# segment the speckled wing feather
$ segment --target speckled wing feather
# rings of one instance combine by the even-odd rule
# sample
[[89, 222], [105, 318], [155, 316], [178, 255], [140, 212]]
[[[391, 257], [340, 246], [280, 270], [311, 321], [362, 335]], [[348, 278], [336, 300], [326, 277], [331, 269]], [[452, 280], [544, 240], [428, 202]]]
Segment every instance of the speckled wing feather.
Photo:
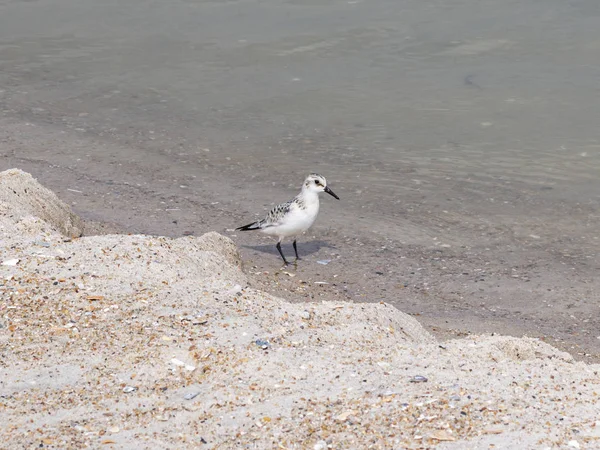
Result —
[[282, 219], [291, 209], [293, 204], [296, 198], [287, 202], [279, 204], [272, 208], [264, 219], [251, 223], [247, 225], [236, 228], [236, 230], [244, 231], [248, 231], [267, 228], [279, 225]]
[[265, 218], [258, 223], [260, 228], [266, 228], [278, 225], [283, 217], [291, 210], [292, 204], [295, 200], [290, 200], [290, 201], [277, 205], [271, 209]]
[[241, 227], [236, 228], [235, 230], [248, 231], [268, 228], [281, 225], [284, 218], [295, 207], [301, 209], [307, 209], [304, 201], [300, 196], [296, 196], [294, 199], [274, 206], [268, 213], [264, 219], [252, 223]]

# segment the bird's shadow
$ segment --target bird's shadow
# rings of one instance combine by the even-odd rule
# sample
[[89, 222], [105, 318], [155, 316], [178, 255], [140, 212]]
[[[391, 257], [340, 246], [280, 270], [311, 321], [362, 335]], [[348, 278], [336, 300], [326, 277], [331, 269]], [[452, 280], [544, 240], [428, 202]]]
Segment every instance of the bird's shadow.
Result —
[[[335, 249], [335, 246], [326, 241], [317, 240], [303, 242], [298, 240], [297, 244], [298, 252], [301, 258], [304, 256], [311, 255], [318, 252], [321, 248], [330, 248]], [[279, 253], [276, 248], [276, 244], [265, 244], [263, 245], [243, 245], [244, 248], [265, 253], [273, 254], [279, 256]], [[289, 243], [282, 243], [282, 249], [283, 253], [292, 257], [294, 256], [294, 250], [291, 242]]]

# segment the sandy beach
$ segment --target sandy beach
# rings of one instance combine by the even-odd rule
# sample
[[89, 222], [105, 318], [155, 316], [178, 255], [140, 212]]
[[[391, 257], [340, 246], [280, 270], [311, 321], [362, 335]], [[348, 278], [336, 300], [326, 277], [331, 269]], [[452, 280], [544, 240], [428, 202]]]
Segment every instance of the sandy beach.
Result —
[[[597, 90], [599, 46], [597, 0], [484, 0], [258, 1], [96, 2], [92, 0], [0, 1], [0, 171], [20, 168], [52, 192], [46, 191], [21, 172], [3, 172], [0, 314], [2, 436], [9, 447], [151, 447], [266, 448], [491, 448], [596, 448], [596, 365], [600, 360], [600, 231], [600, 141]], [[272, 238], [234, 231], [296, 194], [305, 175], [320, 172], [342, 200], [323, 198], [317, 223], [297, 241], [302, 263], [283, 269]], [[294, 254], [290, 241], [283, 244], [285, 254]]]
[[197, 237], [174, 238], [131, 235], [84, 236], [86, 224], [52, 193], [21, 170], [0, 172], [0, 217], [2, 273], [0, 331], [0, 412], [3, 418], [0, 433], [5, 448], [313, 448], [470, 448], [598, 448], [599, 430], [597, 398], [599, 366], [586, 364], [536, 339], [482, 335], [439, 342], [412, 317], [385, 303], [361, 304], [330, 299], [293, 304], [254, 288], [243, 270], [239, 250], [230, 239], [213, 232]]

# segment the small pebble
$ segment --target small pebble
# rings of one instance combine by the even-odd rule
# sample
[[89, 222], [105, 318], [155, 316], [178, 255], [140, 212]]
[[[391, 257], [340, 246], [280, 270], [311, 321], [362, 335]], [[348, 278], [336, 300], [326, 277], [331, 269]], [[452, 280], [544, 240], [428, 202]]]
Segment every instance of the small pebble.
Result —
[[300, 313], [300, 317], [303, 319], [308, 320], [312, 317], [311, 316], [310, 312], [305, 310], [306, 311], [304, 311]]
[[20, 260], [16, 258], [14, 259], [6, 260], [2, 262], [2, 265], [9, 266], [16, 266], [17, 264]]
[[192, 400], [193, 399], [199, 395], [199, 392], [190, 392], [184, 395], [184, 399], [188, 400]]
[[323, 440], [319, 440], [314, 446], [314, 450], [323, 450], [327, 448], [327, 442]]
[[123, 390], [124, 393], [131, 393], [137, 390], [137, 388], [132, 386], [126, 386]]
[[264, 350], [268, 349], [270, 347], [270, 343], [268, 341], [260, 339], [259, 339], [255, 341], [255, 344]]
[[566, 444], [570, 447], [578, 449], [580, 448], [580, 444], [575, 440], [571, 440]]
[[324, 265], [330, 264], [331, 260], [320, 260], [316, 262], [319, 264]]
[[409, 381], [417, 383], [423, 382], [427, 382], [429, 380], [425, 377], [420, 375], [416, 375]]

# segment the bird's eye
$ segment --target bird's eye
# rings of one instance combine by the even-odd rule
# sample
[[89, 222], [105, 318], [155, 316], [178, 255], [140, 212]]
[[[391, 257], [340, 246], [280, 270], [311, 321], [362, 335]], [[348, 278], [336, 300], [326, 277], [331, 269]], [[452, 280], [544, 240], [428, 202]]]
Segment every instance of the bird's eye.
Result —
[[316, 180], [315, 179], [315, 183], [317, 186], [321, 185], [320, 181]]

